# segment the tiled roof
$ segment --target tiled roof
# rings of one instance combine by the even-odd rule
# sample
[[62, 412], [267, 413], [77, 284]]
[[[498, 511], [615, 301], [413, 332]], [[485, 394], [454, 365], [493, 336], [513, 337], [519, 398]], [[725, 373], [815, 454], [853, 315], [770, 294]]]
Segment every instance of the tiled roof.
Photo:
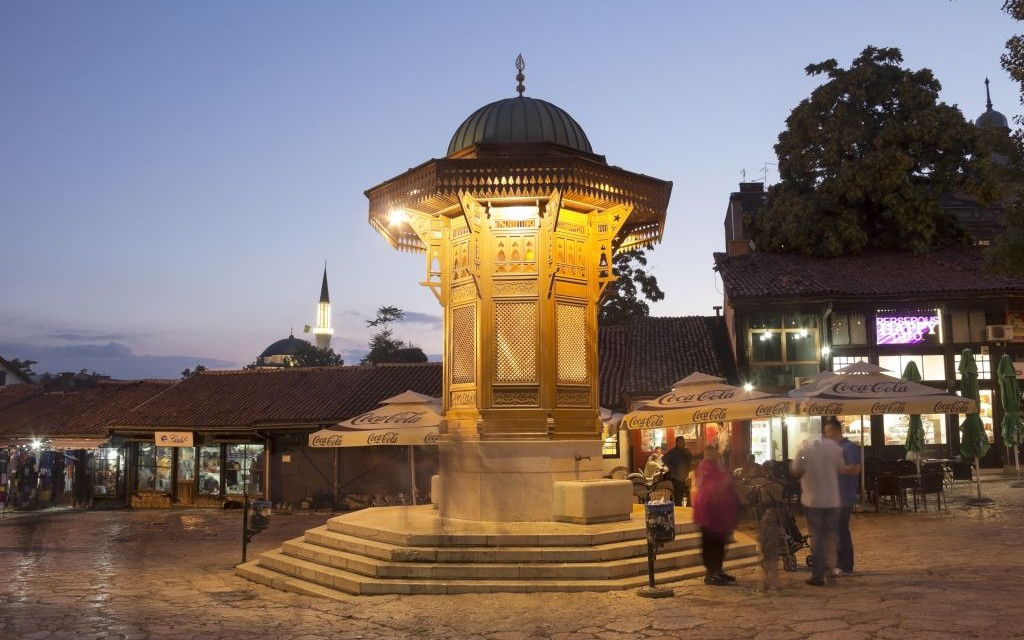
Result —
[[408, 389], [436, 397], [441, 395], [442, 371], [440, 362], [367, 366], [296, 368], [238, 371], [204, 371], [185, 380], [111, 424], [114, 429], [155, 428], [233, 429], [280, 425], [315, 425], [336, 422], [372, 409], [382, 400]]
[[[0, 395], [0, 434], [10, 437], [97, 436], [105, 436], [107, 432], [106, 425], [124, 415], [137, 406], [170, 388], [174, 381], [158, 381], [148, 380], [127, 382], [101, 382], [91, 389], [71, 392], [46, 392], [42, 385], [31, 385], [32, 389], [19, 389], [13, 393], [6, 387]], [[17, 393], [20, 397], [14, 402], [4, 402], [13, 398]], [[30, 385], [17, 385], [24, 388]]]
[[628, 367], [629, 326], [611, 326], [599, 328], [598, 357], [600, 406], [617, 409], [622, 403], [622, 393], [627, 379]]
[[652, 317], [635, 319], [627, 326], [601, 328], [599, 344], [601, 405], [622, 410], [625, 395], [635, 398], [653, 397], [663, 394], [676, 382], [694, 372], [701, 372], [735, 382], [737, 378], [723, 318], [691, 316], [687, 317]]
[[789, 254], [754, 252], [739, 256], [715, 253], [715, 268], [721, 275], [727, 296], [732, 300], [755, 298], [828, 295], [839, 296], [944, 295], [991, 293], [1024, 293], [1024, 277], [986, 276], [982, 269], [982, 252], [976, 247], [937, 249], [928, 255], [918, 256], [905, 252], [867, 252], [859, 255], [835, 258], [815, 258]]

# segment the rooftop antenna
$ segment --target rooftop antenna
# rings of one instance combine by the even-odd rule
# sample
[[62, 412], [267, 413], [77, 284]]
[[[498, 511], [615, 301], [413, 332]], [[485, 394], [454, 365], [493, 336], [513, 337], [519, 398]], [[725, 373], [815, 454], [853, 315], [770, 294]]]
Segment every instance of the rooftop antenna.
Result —
[[523, 83], [525, 79], [523, 72], [525, 68], [525, 60], [520, 52], [515, 61], [515, 66], [518, 72], [516, 78], [518, 84], [516, 89], [520, 97], [522, 97], [525, 90], [525, 87]]
[[990, 95], [989, 80], [986, 76], [985, 82], [986, 88], [986, 104], [987, 110], [991, 111], [993, 106]]
[[766, 187], [768, 184], [768, 165], [772, 166], [777, 167], [777, 163], [764, 162], [761, 173], [762, 175], [762, 180]]
[[745, 169], [741, 169], [741, 182], [746, 182], [746, 171]]

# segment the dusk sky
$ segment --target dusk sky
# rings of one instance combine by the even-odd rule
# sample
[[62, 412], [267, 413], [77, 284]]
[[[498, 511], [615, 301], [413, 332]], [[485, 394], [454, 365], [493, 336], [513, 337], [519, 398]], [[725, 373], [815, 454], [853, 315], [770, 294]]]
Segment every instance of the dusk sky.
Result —
[[741, 180], [777, 182], [773, 146], [791, 109], [823, 80], [805, 76], [804, 66], [833, 57], [845, 68], [866, 45], [900, 47], [908, 68], [931, 68], [943, 86], [941, 97], [973, 120], [985, 110], [984, 78], [989, 76], [994, 107], [1011, 118], [1020, 113], [1019, 91], [998, 64], [1008, 38], [1022, 29], [994, 1], [642, 2], [581, 1], [453, 2], [232, 1], [180, 2], [9, 0], [0, 4], [0, 231], [4, 258], [0, 276], [0, 357], [37, 360], [36, 373], [87, 370], [120, 378], [177, 377], [184, 367], [237, 368], [252, 362], [267, 345], [314, 322], [323, 266], [327, 262], [335, 332], [332, 347], [353, 365], [366, 350], [369, 317], [383, 304], [404, 308], [410, 320], [395, 327], [396, 334], [437, 358], [441, 351], [441, 310], [430, 291], [417, 285], [424, 278], [424, 257], [396, 252], [368, 226], [365, 190], [431, 158], [443, 157], [452, 133], [478, 106], [516, 94], [514, 59], [521, 51], [526, 61], [526, 95], [550, 101], [571, 113], [609, 164], [674, 182], [663, 242], [649, 257], [666, 299], [652, 307], [655, 316], [712, 315], [721, 301], [721, 284], [712, 269], [712, 252], [724, 250], [723, 221], [728, 197]]

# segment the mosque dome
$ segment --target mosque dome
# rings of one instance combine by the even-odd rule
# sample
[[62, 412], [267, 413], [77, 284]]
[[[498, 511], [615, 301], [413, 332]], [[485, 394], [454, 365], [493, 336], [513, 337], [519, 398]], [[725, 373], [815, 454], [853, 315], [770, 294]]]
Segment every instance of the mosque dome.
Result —
[[296, 338], [291, 333], [288, 338], [282, 339], [275, 342], [270, 345], [261, 353], [260, 358], [268, 359], [274, 357], [292, 356], [296, 354], [301, 347], [309, 346], [309, 342]]
[[986, 111], [975, 120], [975, 125], [980, 128], [984, 128], [993, 127], [1009, 130], [1009, 121], [1005, 115], [993, 109], [993, 107], [989, 91], [989, 80], [987, 77], [985, 81], [986, 87]]
[[519, 96], [490, 103], [476, 110], [460, 125], [453, 135], [448, 148], [448, 155], [478, 144], [552, 143], [590, 154], [593, 150], [587, 136], [577, 121], [564, 110], [552, 103], [522, 95], [525, 88], [523, 84], [525, 63], [520, 55], [516, 61]]

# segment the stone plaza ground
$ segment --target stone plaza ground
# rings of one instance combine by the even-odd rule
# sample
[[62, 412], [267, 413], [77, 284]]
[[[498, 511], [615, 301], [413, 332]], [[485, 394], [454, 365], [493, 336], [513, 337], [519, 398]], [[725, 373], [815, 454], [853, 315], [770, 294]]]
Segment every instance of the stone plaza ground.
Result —
[[[784, 589], [766, 594], [759, 589], [759, 568], [737, 569], [738, 584], [726, 587], [705, 586], [699, 578], [672, 584], [675, 597], [655, 600], [638, 597], [634, 591], [602, 593], [347, 597], [337, 601], [280, 592], [236, 577], [234, 567], [240, 560], [241, 515], [240, 511], [174, 510], [97, 511], [67, 510], [5, 514], [0, 525], [0, 637], [22, 640], [41, 638], [195, 638], [209, 640], [233, 638], [359, 639], [363, 638], [625, 640], [664, 638], [752, 640], [865, 640], [869, 638], [939, 640], [1024, 638], [1024, 488], [1013, 488], [1008, 477], [987, 474], [981, 490], [996, 503], [984, 508], [965, 506], [969, 490], [962, 485], [947, 512], [883, 513], [857, 513], [852, 523], [857, 554], [856, 575], [824, 588], [807, 586], [808, 569], [782, 574]], [[249, 558], [324, 522], [329, 514], [274, 515], [270, 529], [254, 538]], [[742, 526], [753, 535], [753, 521]]]

